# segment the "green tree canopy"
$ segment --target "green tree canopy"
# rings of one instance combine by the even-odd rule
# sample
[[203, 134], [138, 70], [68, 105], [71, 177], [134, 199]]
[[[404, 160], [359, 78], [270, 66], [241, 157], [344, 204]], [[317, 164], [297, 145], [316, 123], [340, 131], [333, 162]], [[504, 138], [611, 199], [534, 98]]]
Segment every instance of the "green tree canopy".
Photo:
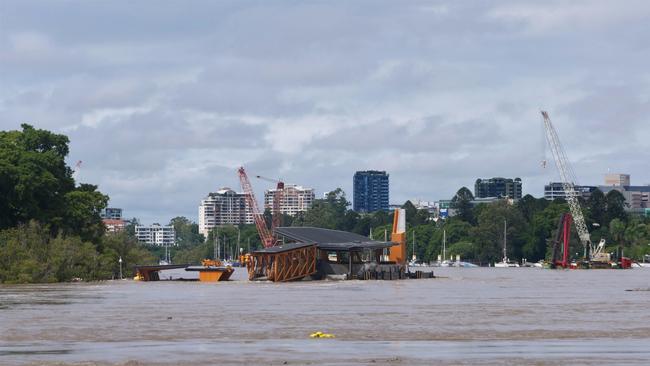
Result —
[[612, 190], [606, 194], [607, 210], [607, 220], [610, 221], [616, 219], [627, 221], [627, 215], [625, 211], [625, 198], [622, 193], [617, 190]]
[[462, 187], [457, 191], [456, 195], [452, 198], [451, 203], [451, 208], [456, 211], [456, 217], [460, 218], [460, 219], [469, 223], [475, 223], [475, 218], [472, 211], [472, 206], [471, 201], [474, 200], [474, 197], [470, 190], [466, 187]]
[[98, 243], [104, 230], [98, 213], [106, 206], [108, 198], [96, 190], [96, 186], [83, 184], [76, 188], [71, 168], [66, 165], [65, 159], [69, 151], [68, 145], [69, 141], [66, 136], [35, 128], [24, 123], [21, 131], [0, 131], [0, 229], [10, 228], [35, 220], [48, 226], [54, 235], [61, 230], [66, 234], [79, 234], [82, 240], [88, 240]]

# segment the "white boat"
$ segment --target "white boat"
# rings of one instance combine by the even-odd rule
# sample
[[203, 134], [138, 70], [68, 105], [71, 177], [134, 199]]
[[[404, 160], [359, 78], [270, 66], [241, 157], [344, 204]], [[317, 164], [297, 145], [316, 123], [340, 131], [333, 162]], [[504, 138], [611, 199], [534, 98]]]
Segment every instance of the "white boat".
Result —
[[453, 266], [453, 262], [449, 260], [446, 259], [446, 230], [443, 229], [443, 236], [442, 251], [442, 255], [438, 255], [438, 257], [437, 261], [432, 263], [432, 266], [437, 267], [451, 267]]
[[440, 267], [453, 267], [453, 262], [448, 260], [445, 260], [440, 263]]
[[458, 267], [469, 268], [473, 268], [480, 267], [477, 265], [472, 263], [460, 261], [455, 265]]
[[503, 258], [501, 262], [494, 263], [494, 267], [499, 268], [509, 268], [520, 267], [520, 265], [514, 261], [510, 261], [507, 257], [507, 235], [506, 237], [507, 229], [507, 223], [504, 219], [504, 227], [503, 248]]
[[413, 241], [412, 239], [413, 245], [413, 249], [412, 258], [410, 262], [409, 260], [408, 266], [411, 267], [422, 267], [427, 266], [427, 264], [417, 259], [416, 252], [415, 233], [413, 233]]

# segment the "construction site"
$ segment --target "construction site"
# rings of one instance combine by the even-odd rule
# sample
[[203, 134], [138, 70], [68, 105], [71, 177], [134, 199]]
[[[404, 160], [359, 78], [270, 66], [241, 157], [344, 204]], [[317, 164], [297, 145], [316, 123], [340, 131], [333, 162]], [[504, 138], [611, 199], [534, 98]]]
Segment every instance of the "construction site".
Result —
[[[280, 205], [284, 182], [278, 180], [273, 201], [272, 220], [270, 228], [258, 206], [249, 178], [244, 168], [240, 167], [238, 171], [239, 180], [246, 195], [247, 204], [252, 208], [254, 221], [264, 248], [240, 255], [239, 263], [246, 268], [249, 280], [280, 282], [303, 280], [392, 280], [434, 278], [433, 270], [410, 272], [407, 262], [405, 209], [395, 209], [390, 241], [377, 241], [358, 234], [343, 231], [310, 227], [279, 227], [281, 214]], [[177, 265], [136, 266], [136, 279], [144, 281], [159, 280], [158, 271], [183, 268], [187, 271], [199, 272], [199, 281], [206, 282], [228, 281], [233, 269], [216, 260], [204, 260], [201, 266]]]
[[[417, 271], [411, 272], [407, 257], [405, 209], [394, 210], [390, 240], [387, 235], [382, 242], [351, 232], [314, 227], [281, 227], [283, 211], [281, 204], [286, 185], [281, 179], [272, 179], [257, 175], [258, 179], [273, 182], [275, 186], [270, 197], [265, 197], [265, 202], [271, 206], [270, 222], [266, 222], [264, 215], [259, 206], [246, 170], [241, 166], [236, 172], [263, 248], [239, 254], [238, 264], [246, 268], [249, 281], [263, 281], [282, 282], [304, 280], [396, 280], [414, 278], [434, 278], [433, 270], [424, 271], [417, 267]], [[632, 260], [624, 255], [620, 246], [615, 253], [607, 252], [605, 239], [600, 239], [597, 244], [593, 244], [586, 222], [576, 186], [577, 179], [554, 127], [547, 112], [541, 111], [547, 144], [550, 148], [561, 179], [568, 210], [559, 217], [554, 236], [550, 239], [551, 259], [539, 265], [553, 269], [627, 269], [632, 267]], [[215, 241], [215, 260], [204, 260], [200, 266], [179, 265], [138, 266], [136, 279], [146, 281], [159, 280], [158, 272], [162, 270], [183, 268], [189, 272], [199, 272], [199, 281], [212, 282], [229, 280], [233, 269], [219, 260]], [[583, 250], [581, 259], [571, 258], [570, 247], [572, 228], [574, 228]], [[519, 267], [508, 259], [506, 248], [506, 229], [504, 225], [503, 260], [499, 263], [495, 263], [494, 267]], [[412, 259], [415, 260], [415, 247]]]

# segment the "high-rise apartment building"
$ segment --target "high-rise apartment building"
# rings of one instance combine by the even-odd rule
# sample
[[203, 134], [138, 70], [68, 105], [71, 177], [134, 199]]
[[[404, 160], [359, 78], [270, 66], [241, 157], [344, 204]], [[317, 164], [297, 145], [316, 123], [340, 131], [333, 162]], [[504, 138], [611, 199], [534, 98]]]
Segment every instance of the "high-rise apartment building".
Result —
[[522, 182], [520, 178], [510, 179], [512, 178], [506, 178], [497, 177], [489, 179], [476, 179], [474, 193], [475, 198], [480, 198], [499, 197], [503, 198], [507, 197], [516, 200], [522, 198]]
[[628, 174], [606, 174], [605, 177], [605, 186], [630, 186], [630, 175]]
[[100, 217], [103, 219], [117, 220], [121, 220], [122, 218], [122, 209], [120, 208], [104, 208], [100, 213]]
[[172, 225], [162, 226], [155, 222], [154, 224], [149, 226], [141, 225], [136, 225], [135, 232], [136, 237], [139, 241], [150, 245], [163, 246], [171, 246], [176, 245], [175, 230]]
[[[315, 197], [314, 189], [296, 185], [285, 185], [282, 194], [282, 198], [280, 204], [280, 212], [287, 215], [294, 216], [296, 213], [305, 211], [311, 207], [314, 201]], [[265, 209], [272, 209], [277, 189], [270, 189], [265, 191], [264, 198], [264, 205]]]
[[389, 175], [384, 171], [371, 171], [358, 171], [354, 174], [353, 181], [353, 210], [359, 212], [372, 212], [382, 210], [387, 211], [389, 208]]
[[250, 224], [254, 223], [253, 218], [252, 211], [246, 201], [246, 194], [237, 192], [229, 188], [225, 187], [216, 192], [210, 193], [201, 202], [198, 208], [199, 226], [199, 232], [207, 238], [209, 231], [216, 226], [225, 225], [229, 225]]

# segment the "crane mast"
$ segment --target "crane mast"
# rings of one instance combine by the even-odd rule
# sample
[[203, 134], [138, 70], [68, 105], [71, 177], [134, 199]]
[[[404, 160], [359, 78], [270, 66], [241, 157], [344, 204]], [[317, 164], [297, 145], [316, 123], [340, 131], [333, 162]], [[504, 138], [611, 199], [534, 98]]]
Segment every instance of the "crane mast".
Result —
[[589, 248], [591, 254], [594, 252], [590, 237], [580, 205], [578, 198], [578, 194], [575, 188], [576, 177], [570, 165], [566, 154], [548, 114], [546, 111], [541, 111], [543, 118], [546, 134], [546, 138], [551, 149], [557, 167], [559, 171], [563, 188], [578, 235], [585, 251]]
[[266, 248], [273, 246], [274, 242], [273, 235], [266, 225], [263, 215], [260, 211], [251, 185], [247, 175], [243, 167], [239, 167], [238, 172], [241, 185], [244, 192], [247, 204], [251, 209], [254, 221], [259, 235], [263, 245]]
[[272, 229], [282, 226], [282, 217], [281, 206], [284, 199], [284, 188], [285, 186], [282, 180], [267, 178], [259, 175], [255, 176], [260, 179], [276, 183], [276, 189], [273, 195], [272, 210]]

